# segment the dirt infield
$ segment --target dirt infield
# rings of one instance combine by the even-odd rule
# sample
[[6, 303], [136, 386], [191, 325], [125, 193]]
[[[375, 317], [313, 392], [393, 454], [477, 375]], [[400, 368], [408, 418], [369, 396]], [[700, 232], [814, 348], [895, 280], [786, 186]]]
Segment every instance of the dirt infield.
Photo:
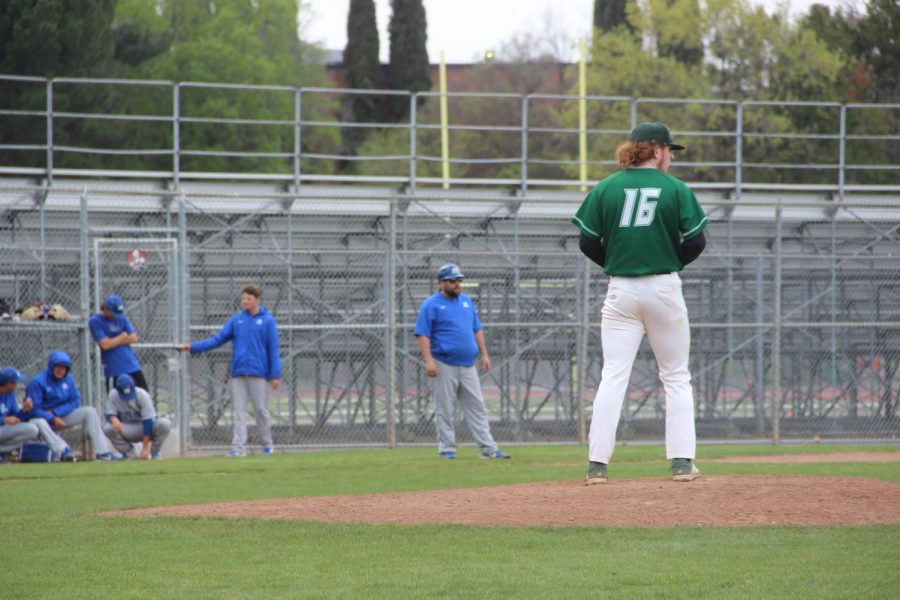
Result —
[[161, 507], [104, 513], [119, 516], [148, 516], [211, 517], [377, 524], [456, 524], [486, 526], [636, 526], [640, 527], [790, 525], [820, 526], [900, 523], [900, 484], [863, 478], [775, 476], [706, 476], [689, 483], [676, 483], [667, 478], [611, 481], [605, 485], [587, 487], [576, 481], [529, 483], [470, 489], [279, 499]]
[[900, 462], [900, 452], [889, 452], [858, 451], [854, 452], [809, 454], [767, 455], [745, 456], [736, 456], [727, 458], [708, 460], [704, 462], [750, 463], [757, 464], [799, 464], [822, 463], [842, 463], [865, 462], [889, 463]]

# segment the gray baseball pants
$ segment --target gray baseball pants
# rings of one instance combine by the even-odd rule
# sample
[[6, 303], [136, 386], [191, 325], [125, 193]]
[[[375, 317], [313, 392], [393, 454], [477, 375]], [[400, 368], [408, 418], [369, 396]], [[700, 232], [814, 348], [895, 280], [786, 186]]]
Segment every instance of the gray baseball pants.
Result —
[[[103, 424], [103, 430], [105, 434], [110, 440], [115, 448], [121, 453], [128, 453], [132, 448], [132, 444], [141, 442], [143, 438], [143, 423], [122, 423], [122, 434], [116, 432], [112, 424], [107, 422]], [[152, 433], [151, 452], [159, 452], [164, 442], [171, 430], [171, 423], [167, 418], [163, 417], [155, 419]]]
[[435, 406], [435, 419], [439, 452], [456, 451], [456, 445], [454, 424], [456, 403], [463, 409], [465, 420], [472, 435], [479, 447], [481, 454], [492, 454], [497, 450], [497, 446], [491, 434], [486, 414], [479, 377], [475, 367], [464, 367], [451, 365], [435, 360], [439, 372], [436, 378], [429, 378]]
[[0, 426], [0, 452], [9, 452], [18, 448], [24, 444], [38, 438], [39, 432], [37, 426], [30, 422], [21, 422], [13, 425], [4, 425]]
[[90, 406], [78, 408], [64, 417], [65, 428], [81, 425], [90, 441], [93, 451], [97, 454], [105, 454], [109, 452], [109, 446], [107, 440], [102, 431], [98, 414], [95, 408]]
[[34, 424], [38, 429], [40, 437], [50, 448], [55, 454], [58, 459], [63, 452], [69, 445], [58, 435], [54, 432], [52, 428], [46, 420], [42, 418], [29, 419], [29, 423]]
[[241, 376], [232, 378], [234, 420], [232, 449], [238, 452], [245, 452], [247, 441], [247, 426], [246, 422], [248, 399], [253, 403], [258, 435], [261, 439], [263, 446], [272, 446], [273, 442], [270, 415], [267, 405], [267, 388], [268, 383], [264, 378], [256, 377]]

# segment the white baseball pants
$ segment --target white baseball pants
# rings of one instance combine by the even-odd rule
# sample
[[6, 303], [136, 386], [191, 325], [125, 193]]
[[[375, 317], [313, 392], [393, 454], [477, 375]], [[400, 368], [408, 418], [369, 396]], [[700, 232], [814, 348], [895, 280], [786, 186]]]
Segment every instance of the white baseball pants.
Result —
[[676, 273], [638, 277], [610, 277], [609, 287], [602, 311], [601, 340], [603, 351], [603, 365], [600, 384], [594, 402], [589, 438], [589, 460], [608, 464], [613, 453], [616, 431], [635, 358], [645, 331], [659, 368], [659, 376], [665, 390], [666, 404], [666, 458], [695, 458], [696, 444], [694, 405], [689, 368], [690, 330], [687, 309], [682, 295], [681, 280]]

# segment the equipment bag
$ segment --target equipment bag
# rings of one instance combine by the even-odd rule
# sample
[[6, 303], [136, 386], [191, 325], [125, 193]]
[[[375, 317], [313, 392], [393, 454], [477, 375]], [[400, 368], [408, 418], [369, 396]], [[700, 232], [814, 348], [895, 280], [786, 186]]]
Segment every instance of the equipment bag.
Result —
[[53, 462], [54, 458], [54, 454], [48, 445], [40, 442], [31, 442], [23, 445], [20, 451], [19, 461], [23, 463], [30, 462]]

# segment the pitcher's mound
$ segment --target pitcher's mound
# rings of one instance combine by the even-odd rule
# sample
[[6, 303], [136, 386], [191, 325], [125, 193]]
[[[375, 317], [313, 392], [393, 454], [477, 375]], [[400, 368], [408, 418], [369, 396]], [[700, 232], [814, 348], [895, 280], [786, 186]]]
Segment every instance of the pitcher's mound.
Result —
[[308, 497], [147, 508], [106, 514], [145, 516], [215, 517], [385, 524], [456, 524], [490, 526], [617, 526], [666, 527], [692, 525], [717, 526], [788, 525], [844, 525], [900, 523], [900, 484], [863, 478], [772, 476], [705, 476], [690, 483], [676, 483], [668, 479], [611, 480], [609, 484], [587, 487], [579, 482], [546, 482], [506, 485], [483, 488], [339, 496]]

